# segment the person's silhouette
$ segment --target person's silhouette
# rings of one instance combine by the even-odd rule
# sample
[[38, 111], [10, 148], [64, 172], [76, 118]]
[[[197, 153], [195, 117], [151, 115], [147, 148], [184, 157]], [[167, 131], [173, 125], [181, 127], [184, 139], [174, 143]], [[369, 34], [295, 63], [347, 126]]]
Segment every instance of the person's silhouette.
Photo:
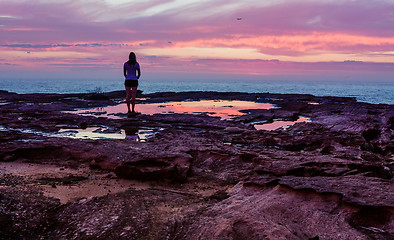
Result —
[[[135, 106], [137, 90], [138, 85], [138, 81], [141, 75], [140, 65], [139, 64], [136, 60], [136, 56], [134, 52], [130, 52], [128, 61], [124, 63], [123, 71], [125, 78], [126, 98], [126, 102], [128, 110], [129, 115], [130, 113], [135, 114]], [[131, 97], [131, 102], [132, 108], [130, 111], [130, 99]]]

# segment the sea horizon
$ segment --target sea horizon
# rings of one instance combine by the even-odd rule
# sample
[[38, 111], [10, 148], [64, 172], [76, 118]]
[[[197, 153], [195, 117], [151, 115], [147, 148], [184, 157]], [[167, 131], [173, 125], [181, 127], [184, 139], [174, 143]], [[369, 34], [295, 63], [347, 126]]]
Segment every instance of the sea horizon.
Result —
[[[198, 79], [186, 80], [176, 79], [171, 81], [167, 80], [148, 80], [142, 79], [138, 89], [147, 94], [158, 92], [208, 91], [227, 92], [267, 93], [284, 94], [308, 94], [320, 96], [354, 97], [360, 102], [366, 102], [376, 104], [394, 104], [394, 83], [388, 80], [384, 81], [365, 81], [361, 80], [341, 81], [324, 81], [302, 80], [298, 79], [294, 80], [221, 80]], [[20, 94], [33, 93], [58, 93], [60, 94], [75, 93], [110, 92], [115, 91], [124, 90], [123, 80], [91, 79], [32, 79], [2, 79], [0, 82], [0, 90], [3, 90]]]

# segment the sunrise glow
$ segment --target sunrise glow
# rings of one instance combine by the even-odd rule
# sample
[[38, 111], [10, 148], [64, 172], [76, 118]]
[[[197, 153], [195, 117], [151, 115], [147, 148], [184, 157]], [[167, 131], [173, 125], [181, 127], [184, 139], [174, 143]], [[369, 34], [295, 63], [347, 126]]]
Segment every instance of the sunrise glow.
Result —
[[53, 2], [47, 1], [1, 0], [0, 5], [0, 72], [3, 77], [27, 75], [33, 77], [44, 73], [68, 75], [89, 74], [93, 77], [108, 76], [118, 76], [122, 64], [126, 59], [130, 50], [136, 52], [144, 72], [198, 74], [202, 72], [223, 75], [236, 73], [250, 75], [296, 75], [351, 74], [384, 76], [390, 80], [394, 75], [394, 0], [373, 1], [365, 0], [356, 1], [346, 0], [333, 1], [327, 0], [312, 1], [308, 0], [242, 1], [199, 1], [195, 0], [181, 1], [141, 1], [137, 0], [107, 1], [76, 1], [66, 0]]

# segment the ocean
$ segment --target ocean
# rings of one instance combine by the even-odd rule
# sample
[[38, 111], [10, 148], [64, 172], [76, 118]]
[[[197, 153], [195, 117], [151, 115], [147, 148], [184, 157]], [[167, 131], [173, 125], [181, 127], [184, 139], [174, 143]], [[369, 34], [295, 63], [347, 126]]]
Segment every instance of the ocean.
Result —
[[[234, 92], [248, 92], [250, 93], [263, 92], [289, 94], [311, 94], [317, 96], [327, 96], [356, 97], [357, 101], [364, 102], [375, 103], [394, 104], [394, 81], [379, 82], [363, 81], [306, 81], [297, 80], [293, 81], [277, 80], [279, 81], [257, 80], [244, 80], [240, 81], [234, 80], [184, 80], [151, 80], [141, 79], [139, 89], [146, 93], [160, 92], [203, 91]], [[74, 93], [105, 92], [123, 90], [124, 88], [122, 80], [102, 80], [98, 79], [86, 80], [71, 79], [67, 80], [49, 80], [51, 79], [33, 80], [24, 79], [14, 80], [10, 80], [0, 79], [0, 90], [4, 90], [19, 93]]]

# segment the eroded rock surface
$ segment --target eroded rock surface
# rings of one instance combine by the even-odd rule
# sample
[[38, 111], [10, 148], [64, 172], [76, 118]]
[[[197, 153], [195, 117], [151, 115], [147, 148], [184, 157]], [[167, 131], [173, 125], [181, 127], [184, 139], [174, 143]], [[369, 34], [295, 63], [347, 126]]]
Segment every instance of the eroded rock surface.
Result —
[[[227, 121], [205, 115], [187, 114], [142, 114], [129, 118], [121, 112], [119, 120], [91, 115], [79, 115], [66, 112], [71, 109], [115, 105], [122, 100], [123, 92], [105, 93], [99, 96], [84, 94], [17, 94], [0, 91], [0, 98], [4, 104], [0, 106], [0, 225], [0, 238], [5, 239], [389, 239], [394, 238], [394, 189], [393, 185], [394, 117], [394, 106], [381, 104], [377, 105], [357, 102], [352, 98], [320, 97], [309, 95], [296, 95], [201, 92], [140, 94], [139, 107], [143, 110], [143, 103], [206, 99], [241, 100], [271, 103], [278, 107], [273, 109], [244, 109], [245, 115]], [[93, 126], [105, 126], [112, 131], [149, 127], [161, 130], [144, 142], [122, 139], [74, 139], [55, 135], [62, 128], [84, 129]], [[271, 122], [279, 119], [295, 121], [300, 116], [309, 117], [312, 122], [298, 123], [288, 128], [271, 131], [255, 130], [253, 123]]]

